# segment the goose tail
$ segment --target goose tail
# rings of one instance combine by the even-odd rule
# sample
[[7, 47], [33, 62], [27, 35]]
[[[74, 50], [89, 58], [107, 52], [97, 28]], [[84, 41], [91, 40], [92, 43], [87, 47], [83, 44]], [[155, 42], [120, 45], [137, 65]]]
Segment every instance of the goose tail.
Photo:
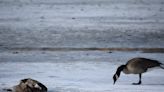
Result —
[[164, 69], [164, 64], [162, 62], [160, 65], [160, 68]]

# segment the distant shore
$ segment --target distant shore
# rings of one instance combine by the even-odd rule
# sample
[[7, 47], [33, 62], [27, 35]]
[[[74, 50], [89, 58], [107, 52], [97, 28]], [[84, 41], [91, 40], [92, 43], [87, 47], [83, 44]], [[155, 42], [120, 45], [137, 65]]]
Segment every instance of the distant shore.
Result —
[[6, 47], [5, 50], [9, 50], [20, 51], [97, 51], [95, 50], [102, 51], [110, 51], [108, 52], [115, 51], [140, 51], [144, 53], [164, 53], [164, 48], [60, 48], [46, 47], [19, 47], [11, 48], [13, 47], [10, 48]]

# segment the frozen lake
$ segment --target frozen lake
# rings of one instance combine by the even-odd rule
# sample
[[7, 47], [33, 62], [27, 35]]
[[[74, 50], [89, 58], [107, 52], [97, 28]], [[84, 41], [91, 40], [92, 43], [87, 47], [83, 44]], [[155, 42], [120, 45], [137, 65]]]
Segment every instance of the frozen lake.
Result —
[[[164, 91], [164, 70], [158, 69], [148, 72], [143, 75], [143, 85], [135, 86], [130, 83], [138, 81], [138, 75], [128, 75], [122, 74], [116, 85], [113, 85], [112, 77], [119, 65], [124, 64], [130, 59], [134, 57], [144, 57], [158, 60], [164, 63], [163, 59], [164, 55], [163, 53], [148, 53], [134, 52], [122, 52], [103, 50], [96, 50], [93, 48], [120, 48], [123, 50], [126, 48], [164, 48], [164, 0], [0, 0], [0, 92], [4, 88], [10, 87], [18, 83], [20, 79], [29, 77], [38, 80], [47, 86], [50, 92], [123, 92], [160, 92]], [[91, 50], [86, 49], [84, 48], [90, 48]], [[159, 52], [164, 52], [159, 49]]]
[[143, 47], [164, 47], [164, 1], [162, 0], [0, 0], [0, 48], [9, 47], [7, 48], [16, 47], [23, 47], [40, 48], [44, 47], [63, 48], [69, 47], [76, 48], [90, 48], [95, 47], [99, 48], [118, 47], [134, 47], [138, 48]]
[[16, 52], [12, 51], [5, 51], [0, 54], [0, 61], [1, 59], [0, 66], [1, 64], [0, 71], [0, 89], [10, 87], [18, 83], [20, 79], [25, 78], [32, 78], [38, 80], [47, 86], [49, 90], [48, 92], [121, 92], [162, 92], [164, 89], [164, 70], [160, 69], [156, 69], [147, 73], [143, 74], [143, 80], [142, 78], [143, 84], [141, 85], [132, 85], [133, 82], [138, 82], [138, 75], [128, 75], [122, 74], [120, 78], [114, 86], [112, 78], [114, 73], [115, 73], [116, 69], [119, 65], [124, 64], [130, 59], [134, 57], [144, 57], [158, 60], [164, 63], [163, 59], [164, 55], [163, 53], [151, 53], [129, 52], [114, 52], [110, 53], [107, 51], [58, 51], [54, 52], [46, 51], [20, 51]]

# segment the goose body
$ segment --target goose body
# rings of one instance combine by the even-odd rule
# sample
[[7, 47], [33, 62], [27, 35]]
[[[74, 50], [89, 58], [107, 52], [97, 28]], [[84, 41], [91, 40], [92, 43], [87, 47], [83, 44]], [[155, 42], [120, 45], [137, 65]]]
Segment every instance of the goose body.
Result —
[[41, 83], [36, 80], [29, 78], [25, 79], [22, 79], [19, 84], [15, 86], [11, 89], [3, 89], [6, 90], [8, 92], [8, 91], [11, 92], [47, 92], [47, 87], [45, 86]]
[[163, 64], [156, 60], [149, 59], [145, 58], [134, 58], [130, 60], [124, 65], [122, 65], [118, 67], [116, 72], [113, 77], [114, 83], [114, 85], [116, 81], [119, 77], [121, 73], [121, 71], [126, 74], [139, 74], [139, 82], [137, 83], [132, 83], [136, 85], [139, 84], [143, 83], [141, 81], [141, 77], [142, 73], [148, 72], [147, 71], [148, 69], [156, 67], [160, 67], [164, 69], [164, 67], [162, 67]]
[[36, 80], [29, 78], [25, 79], [22, 79], [19, 84], [19, 85], [14, 86], [14, 90], [16, 90], [13, 92], [47, 92], [47, 87], [43, 85], [43, 84]]

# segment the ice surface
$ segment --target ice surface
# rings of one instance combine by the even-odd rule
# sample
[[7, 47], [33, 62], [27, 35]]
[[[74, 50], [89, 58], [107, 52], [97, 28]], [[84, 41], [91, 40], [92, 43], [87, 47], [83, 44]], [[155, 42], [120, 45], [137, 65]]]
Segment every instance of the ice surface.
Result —
[[0, 47], [36, 47], [65, 47], [80, 48], [100, 47], [104, 48], [113, 47], [164, 47], [164, 6], [164, 0], [0, 0]]
[[128, 75], [122, 74], [116, 85], [113, 85], [112, 77], [118, 66], [125, 63], [130, 59], [134, 57], [145, 57], [158, 60], [164, 63], [163, 59], [164, 55], [163, 53], [151, 53], [129, 52], [114, 52], [110, 53], [106, 51], [50, 51], [38, 50], [33, 51], [23, 50], [7, 50], [4, 48], [43, 48], [41, 47], [50, 48], [112, 48], [110, 47], [119, 48], [141, 48], [139, 47], [148, 48], [164, 48], [164, 0], [0, 0], [0, 92], [4, 88], [11, 87], [19, 82], [20, 79], [29, 77], [38, 80], [47, 86], [50, 92], [164, 92], [164, 71], [160, 69], [156, 69], [143, 75], [143, 85], [135, 86], [130, 83], [138, 81], [138, 75]]
[[25, 78], [31, 78], [36, 79], [41, 82], [47, 86], [49, 90], [48, 92], [121, 92], [162, 92], [164, 89], [164, 70], [160, 69], [155, 69], [147, 73], [143, 74], [143, 80], [142, 78], [143, 84], [141, 85], [131, 85], [131, 83], [138, 81], [138, 75], [126, 75], [122, 73], [120, 78], [114, 86], [112, 78], [114, 73], [115, 73], [116, 69], [119, 65], [124, 64], [130, 59], [134, 57], [144, 57], [158, 60], [164, 63], [163, 59], [164, 55], [163, 53], [151, 53], [129, 52], [115, 52], [109, 53], [106, 51], [67, 51], [69, 52], [64, 51], [54, 52], [45, 51], [41, 51], [35, 52], [37, 51], [19, 51], [16, 53], [11, 51], [7, 51], [0, 54], [0, 61], [1, 59], [0, 66], [1, 64], [0, 71], [0, 88], [7, 88], [12, 86], [18, 83], [20, 79]]

